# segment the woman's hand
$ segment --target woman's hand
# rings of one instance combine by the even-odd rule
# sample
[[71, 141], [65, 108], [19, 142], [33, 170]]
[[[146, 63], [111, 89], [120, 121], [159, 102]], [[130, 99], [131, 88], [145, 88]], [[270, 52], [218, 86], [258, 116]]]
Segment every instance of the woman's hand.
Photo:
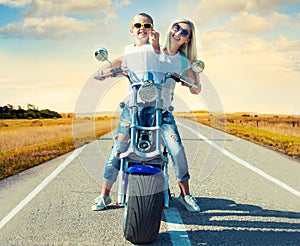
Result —
[[191, 68], [187, 70], [186, 77], [185, 79], [190, 82], [191, 82], [199, 87], [195, 88], [188, 86], [190, 85], [185, 84], [183, 85], [189, 87], [191, 93], [194, 94], [199, 94], [201, 90], [200, 77], [198, 73], [195, 73]]

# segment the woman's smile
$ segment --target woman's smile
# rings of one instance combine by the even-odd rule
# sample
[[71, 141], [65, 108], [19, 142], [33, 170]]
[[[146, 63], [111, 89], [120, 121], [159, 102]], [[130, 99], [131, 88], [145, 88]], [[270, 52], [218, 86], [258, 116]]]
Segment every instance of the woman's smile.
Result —
[[177, 36], [179, 35], [174, 34], [172, 35], [173, 39], [177, 40], [175, 41], [180, 41], [181, 37]]

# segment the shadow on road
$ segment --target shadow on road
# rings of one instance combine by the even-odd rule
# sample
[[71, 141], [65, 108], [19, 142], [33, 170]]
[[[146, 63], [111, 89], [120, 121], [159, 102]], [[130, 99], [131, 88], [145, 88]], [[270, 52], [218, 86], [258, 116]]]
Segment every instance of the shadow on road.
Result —
[[[246, 204], [238, 204], [231, 200], [214, 198], [198, 198], [197, 200], [201, 206], [202, 213], [188, 213], [177, 201], [172, 201], [171, 206], [176, 207], [179, 211], [184, 224], [186, 225], [186, 229], [192, 245], [280, 245], [299, 245], [300, 239], [300, 213], [294, 212], [264, 209], [258, 206]], [[168, 219], [168, 223], [173, 222]]]

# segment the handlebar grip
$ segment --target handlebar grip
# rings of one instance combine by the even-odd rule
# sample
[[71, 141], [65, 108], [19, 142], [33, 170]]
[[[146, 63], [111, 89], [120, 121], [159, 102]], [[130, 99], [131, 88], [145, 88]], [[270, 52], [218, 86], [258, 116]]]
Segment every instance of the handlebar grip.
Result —
[[177, 82], [181, 82], [181, 76], [178, 74], [174, 72], [170, 74], [171, 78], [172, 78]]
[[124, 71], [125, 70], [121, 67], [117, 67], [119, 68], [112, 69], [112, 76], [114, 77], [118, 75], [118, 74], [122, 74]]
[[171, 78], [172, 78], [177, 82], [181, 82], [187, 84], [191, 87], [196, 88], [198, 88], [198, 86], [188, 81], [185, 80], [181, 77], [182, 76], [174, 72], [170, 74]]
[[124, 69], [121, 67], [117, 67], [119, 68], [112, 68], [110, 71], [110, 72], [103, 74], [95, 76], [94, 75], [94, 79], [98, 80], [105, 79], [109, 77], [115, 77], [120, 74], [123, 73]]

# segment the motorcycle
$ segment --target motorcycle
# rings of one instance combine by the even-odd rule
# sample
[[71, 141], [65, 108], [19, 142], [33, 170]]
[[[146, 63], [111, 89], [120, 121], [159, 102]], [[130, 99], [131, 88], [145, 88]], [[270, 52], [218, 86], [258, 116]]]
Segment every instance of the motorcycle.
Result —
[[[170, 193], [168, 182], [168, 153], [161, 138], [161, 125], [162, 113], [164, 109], [161, 95], [161, 91], [168, 78], [171, 78], [178, 82], [184, 83], [192, 87], [197, 88], [197, 86], [190, 82], [183, 79], [181, 75], [173, 72], [164, 73], [162, 81], [154, 81], [152, 72], [145, 72], [144, 77], [140, 82], [134, 81], [129, 70], [125, 68], [113, 68], [111, 61], [108, 58], [108, 52], [106, 48], [101, 48], [95, 51], [95, 58], [101, 62], [106, 61], [111, 64], [111, 68], [108, 73], [94, 76], [94, 79], [101, 80], [110, 77], [114, 77], [122, 75], [127, 77], [132, 89], [132, 93], [131, 106], [121, 101], [120, 106], [122, 108], [129, 107], [131, 112], [130, 139], [130, 143], [128, 149], [119, 155], [120, 161], [118, 196], [117, 205], [124, 205], [124, 219], [123, 228], [125, 239], [134, 244], [139, 244], [150, 243], [156, 239], [160, 228], [162, 213], [164, 209], [169, 207]], [[146, 104], [152, 103], [154, 105], [152, 114], [147, 114], [142, 110], [138, 111], [138, 97]], [[201, 60], [197, 60], [192, 66], [193, 70], [199, 74], [204, 68], [204, 64]], [[174, 107], [170, 106], [165, 110], [174, 111]]]

